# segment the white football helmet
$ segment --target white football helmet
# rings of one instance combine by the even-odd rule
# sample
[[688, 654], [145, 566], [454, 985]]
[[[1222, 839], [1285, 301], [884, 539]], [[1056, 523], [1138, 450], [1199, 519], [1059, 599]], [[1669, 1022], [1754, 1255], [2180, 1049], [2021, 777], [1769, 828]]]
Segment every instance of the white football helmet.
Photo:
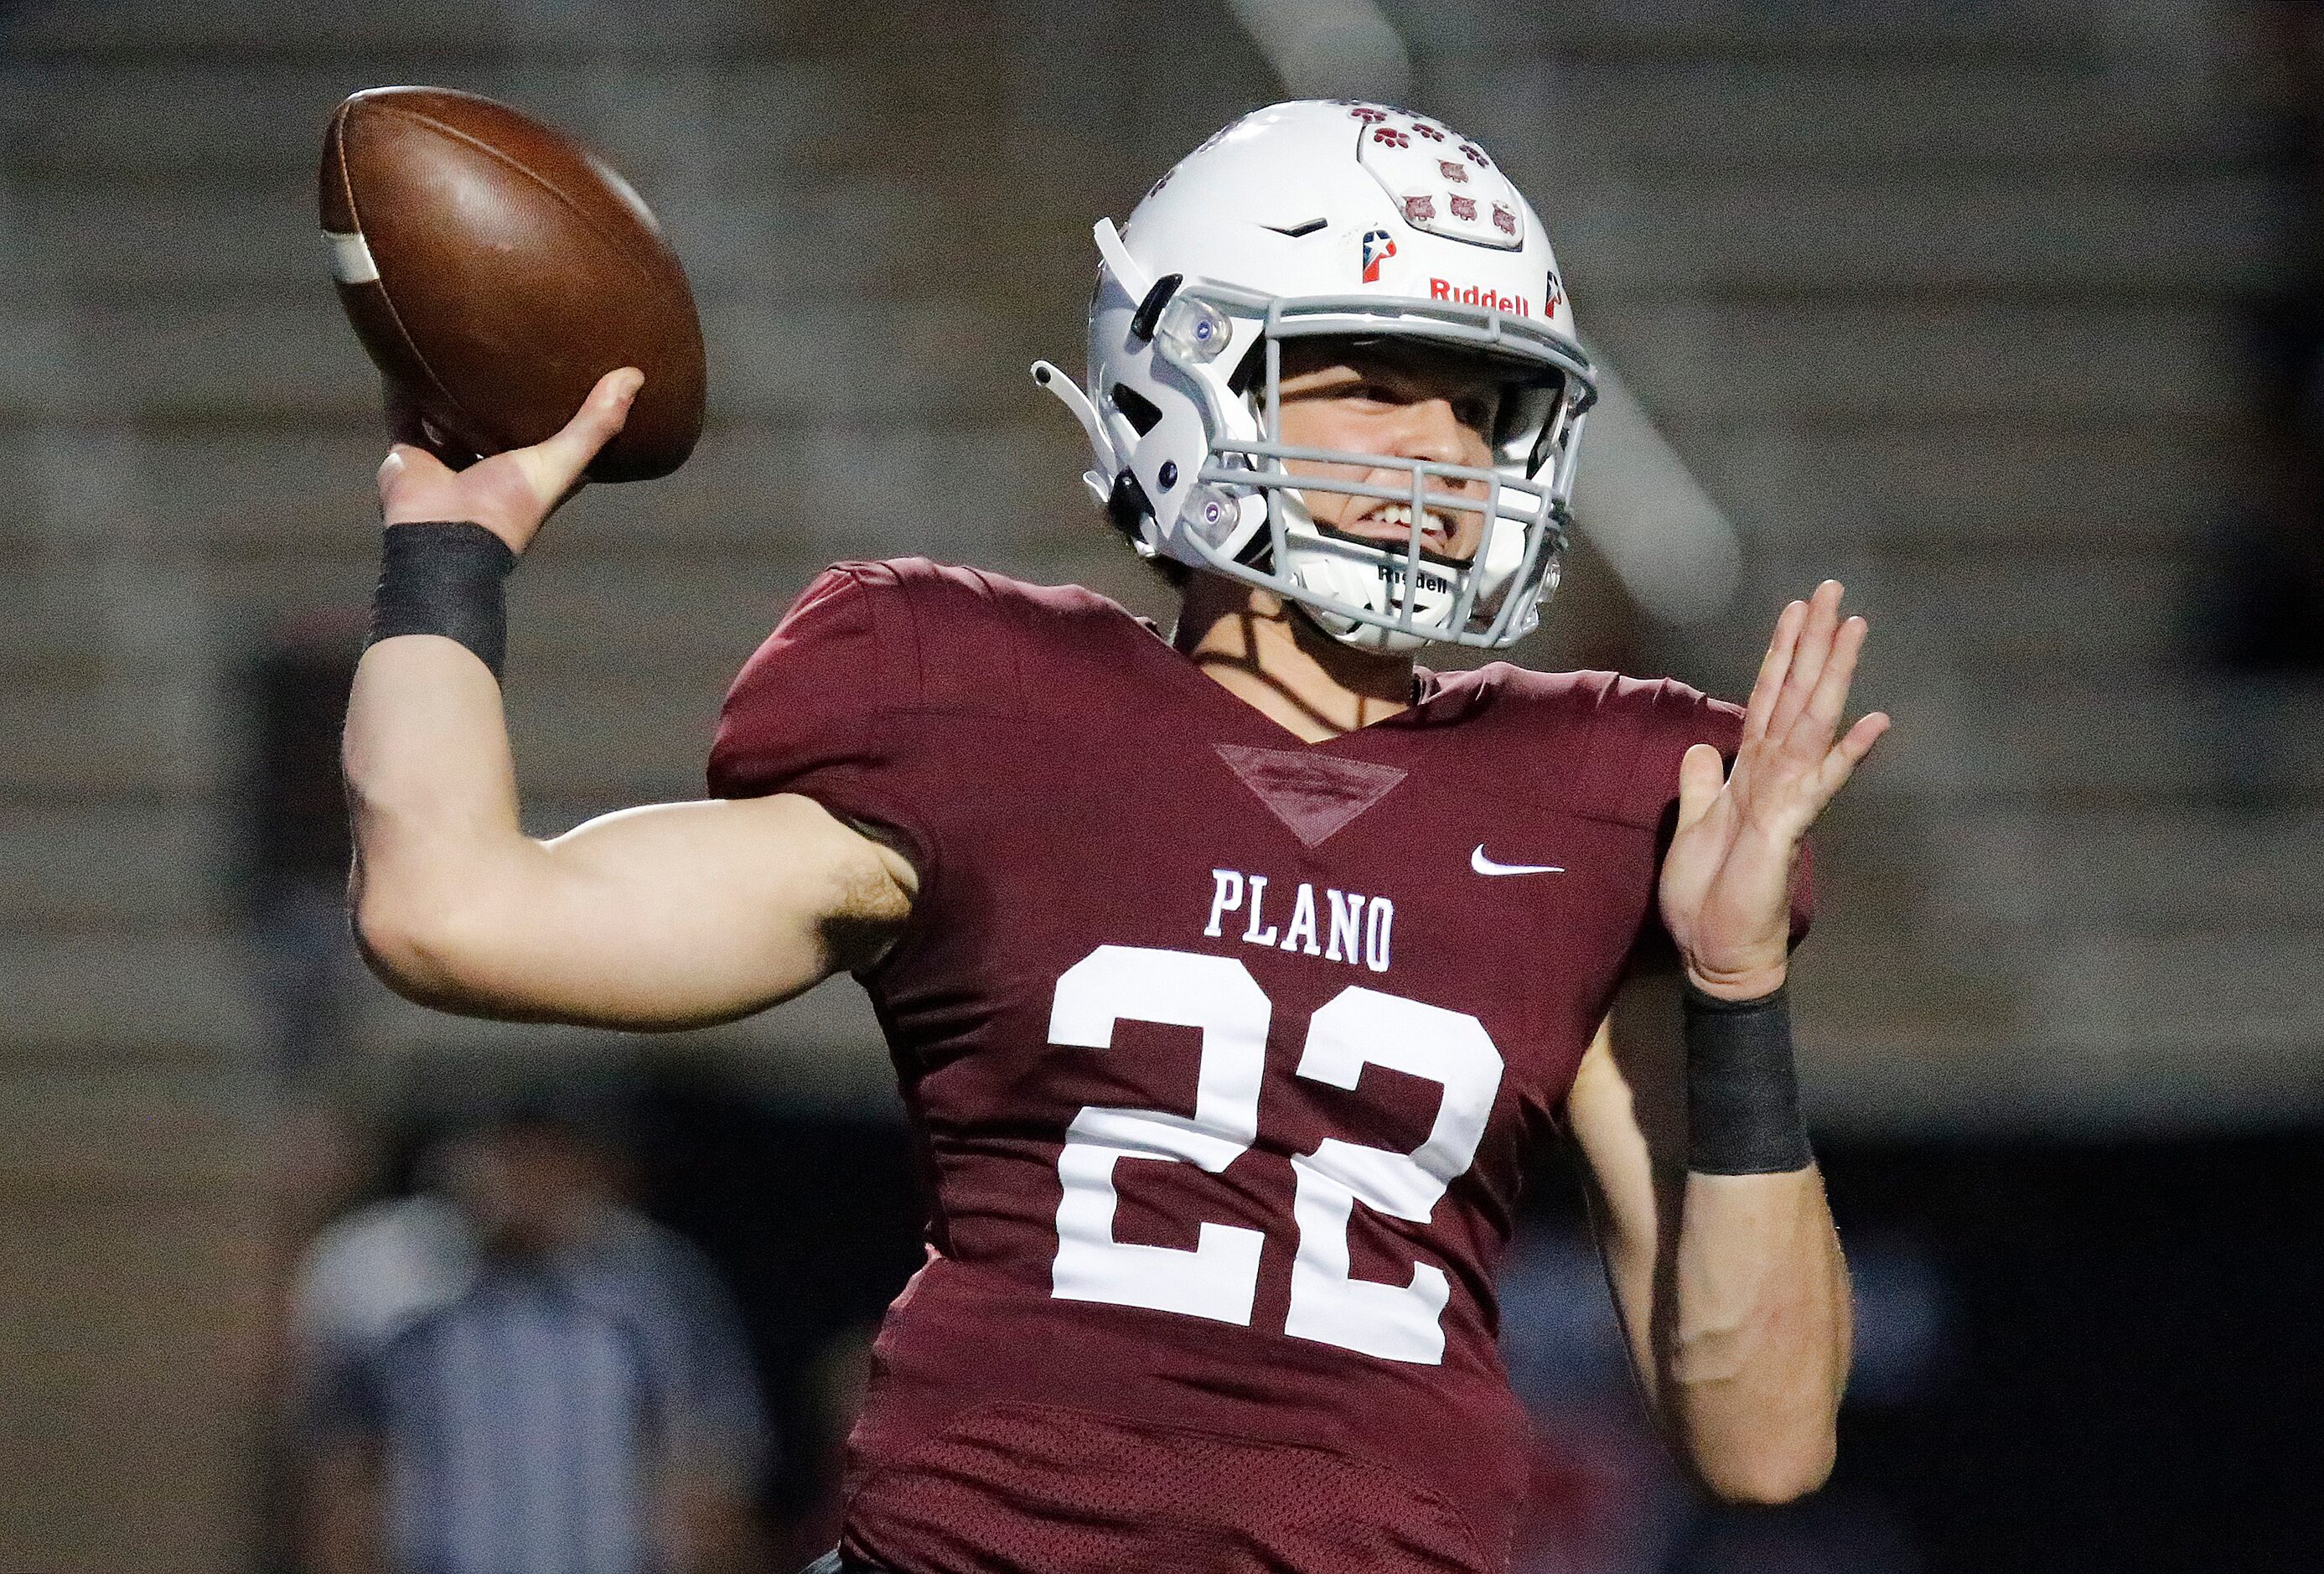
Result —
[[[1108, 219], [1094, 226], [1102, 262], [1091, 311], [1087, 380], [1079, 387], [1047, 361], [1032, 371], [1080, 419], [1095, 457], [1084, 482], [1139, 551], [1265, 586], [1300, 604], [1325, 631], [1358, 648], [1406, 650], [1429, 640], [1500, 649], [1531, 633], [1558, 576], [1582, 419], [1596, 391], [1546, 235], [1529, 204], [1479, 147], [1443, 125], [1400, 109], [1344, 101], [1301, 101], [1259, 110], [1224, 128], [1155, 184], [1120, 233]], [[1280, 436], [1281, 345], [1288, 338], [1321, 336], [1419, 343], [1473, 354], [1506, 371], [1490, 468], [1284, 445]], [[1314, 522], [1301, 491], [1395, 500], [1409, 505], [1410, 534], [1399, 544], [1365, 540]], [[1469, 562], [1452, 562], [1422, 548], [1426, 510], [1484, 513], [1481, 545]], [[1401, 473], [1394, 485], [1292, 474], [1293, 460]], [[1431, 486], [1483, 482], [1482, 502]]]

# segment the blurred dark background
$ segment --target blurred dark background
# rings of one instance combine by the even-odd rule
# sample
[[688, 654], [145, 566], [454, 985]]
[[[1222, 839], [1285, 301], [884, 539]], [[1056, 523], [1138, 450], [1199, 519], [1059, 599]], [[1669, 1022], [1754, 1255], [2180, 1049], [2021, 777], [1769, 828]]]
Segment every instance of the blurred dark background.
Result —
[[425, 80], [496, 95], [586, 136], [654, 203], [697, 286], [712, 360], [712, 426], [685, 472], [578, 499], [516, 584], [509, 704], [531, 824], [545, 833], [622, 804], [693, 795], [723, 686], [801, 584], [828, 560], [913, 551], [1097, 587], [1154, 612], [1155, 592], [1080, 497], [1078, 437], [1024, 374], [1037, 354], [1077, 364], [1095, 216], [1122, 217], [1157, 172], [1235, 113], [1296, 92], [1397, 97], [1480, 137], [1517, 176], [1551, 226], [1585, 333], [1618, 376], [1584, 445], [1579, 554], [1527, 663], [1615, 665], [1737, 693], [1780, 599], [1837, 572], [1876, 624], [1860, 696], [1899, 725], [1819, 835], [1820, 917], [1797, 980], [1813, 1118], [1859, 1287], [1859, 1358], [1833, 1486], [1776, 1514], [1711, 1514], [1677, 1484], [1637, 1422], [1562, 1156], [1545, 1154], [1507, 1300], [1510, 1364], [1541, 1431], [1523, 1570], [2268, 1570], [2316, 1566], [2324, 1130], [2324, 7], [2222, 0], [1078, 0], [808, 6], [773, 0], [58, 3], [0, 3], [0, 1567], [30, 1570], [261, 1569], [299, 1563], [296, 1304], [318, 1228], [429, 1185], [425, 1155], [473, 1096], [604, 1082], [619, 1104], [623, 1193], [707, 1255], [744, 1323], [775, 1443], [750, 1492], [751, 1566], [789, 1567], [828, 1534], [830, 1465], [872, 1323], [917, 1261], [918, 1186], [874, 1026], [843, 983], [733, 1029], [659, 1041], [456, 1023], [388, 998], [346, 949], [331, 748], [373, 559], [378, 389], [327, 287], [310, 191], [322, 122], [356, 87]]

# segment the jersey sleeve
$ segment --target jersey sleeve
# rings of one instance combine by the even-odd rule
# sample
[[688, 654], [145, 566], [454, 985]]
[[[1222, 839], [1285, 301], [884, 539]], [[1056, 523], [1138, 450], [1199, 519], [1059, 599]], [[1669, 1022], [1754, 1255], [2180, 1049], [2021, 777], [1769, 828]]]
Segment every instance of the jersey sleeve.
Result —
[[[1688, 749], [1701, 741], [1713, 744], [1731, 769], [1740, 740], [1744, 711], [1739, 706], [1702, 695], [1679, 683], [1655, 685], [1651, 704], [1642, 719], [1644, 734], [1628, 786], [1633, 807], [1656, 826], [1656, 870], [1675, 830], [1680, 763]], [[1812, 843], [1803, 843], [1791, 889], [1790, 944], [1795, 948], [1808, 933], [1813, 916]], [[1637, 961], [1667, 965], [1676, 960], [1674, 946], [1656, 905], [1652, 910], [1637, 943]]]
[[711, 796], [737, 799], [794, 792], [814, 799], [837, 816], [893, 829], [906, 838], [924, 871], [935, 858], [928, 817], [911, 784], [914, 730], [908, 724], [918, 703], [918, 664], [912, 622], [901, 578], [885, 564], [843, 564], [827, 570], [808, 585], [737, 676], [725, 699], [706, 771]]

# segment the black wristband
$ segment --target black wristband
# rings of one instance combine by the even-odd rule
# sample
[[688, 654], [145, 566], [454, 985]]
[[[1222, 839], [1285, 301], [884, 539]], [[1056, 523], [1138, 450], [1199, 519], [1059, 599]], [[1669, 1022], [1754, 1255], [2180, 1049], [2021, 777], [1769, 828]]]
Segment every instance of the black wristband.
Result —
[[374, 596], [368, 645], [401, 634], [433, 633], [455, 640], [482, 659], [497, 681], [502, 677], [506, 642], [504, 585], [517, 556], [501, 538], [481, 525], [464, 521], [394, 524], [383, 531], [381, 574]]
[[1782, 987], [1765, 997], [1741, 1002], [1719, 999], [1683, 981], [1689, 1112], [1689, 1169], [1701, 1174], [1735, 1175], [1788, 1173], [1807, 1167], [1813, 1160], [1800, 1110], [1786, 997]]

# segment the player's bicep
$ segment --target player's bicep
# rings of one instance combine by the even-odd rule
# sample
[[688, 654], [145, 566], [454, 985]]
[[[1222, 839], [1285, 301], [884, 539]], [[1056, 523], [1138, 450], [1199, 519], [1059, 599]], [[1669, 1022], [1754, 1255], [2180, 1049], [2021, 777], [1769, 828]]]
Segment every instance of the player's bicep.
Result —
[[799, 993], [836, 970], [867, 963], [902, 925], [915, 883], [909, 863], [803, 796], [779, 795], [761, 798], [659, 805], [606, 815], [550, 842], [526, 843], [514, 867], [479, 879], [480, 897], [443, 933], [439, 956], [408, 991], [475, 1014], [645, 1029], [679, 1028], [733, 1019]]

